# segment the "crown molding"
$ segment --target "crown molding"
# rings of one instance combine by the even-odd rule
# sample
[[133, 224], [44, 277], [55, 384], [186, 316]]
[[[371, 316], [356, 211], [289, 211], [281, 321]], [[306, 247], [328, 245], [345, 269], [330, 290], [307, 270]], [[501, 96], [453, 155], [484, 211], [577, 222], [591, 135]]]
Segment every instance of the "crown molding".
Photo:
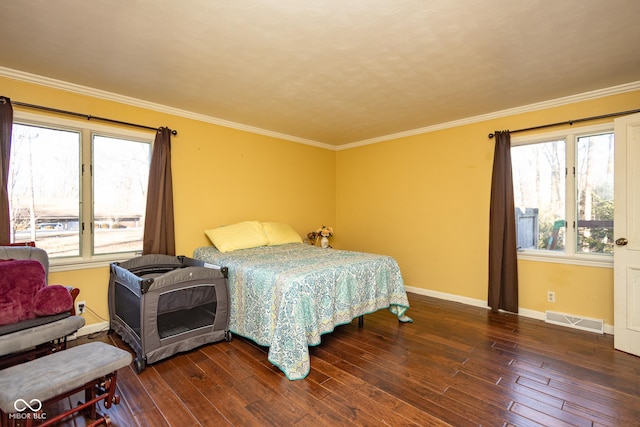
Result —
[[554, 107], [640, 90], [640, 81], [620, 85], [518, 107], [466, 118], [388, 135], [336, 146], [320, 142], [268, 130], [197, 113], [118, 94], [16, 70], [0, 66], [0, 76], [16, 80], [124, 104], [194, 120], [247, 132], [335, 151], [339, 151], [382, 142], [451, 128], [509, 116], [518, 114], [531, 112]]
[[412, 136], [456, 127], [490, 120], [525, 113], [556, 107], [583, 101], [587, 101], [614, 95], [640, 90], [640, 81], [629, 83], [569, 96], [541, 102], [471, 117], [430, 126], [374, 138], [347, 144], [335, 148], [338, 151], [368, 145], [400, 138]]
[[335, 146], [312, 140], [297, 137], [243, 124], [171, 107], [131, 97], [59, 80], [12, 69], [0, 66], [0, 76], [20, 81], [39, 85], [51, 88], [111, 101], [194, 120], [261, 135], [331, 150], [335, 150]]

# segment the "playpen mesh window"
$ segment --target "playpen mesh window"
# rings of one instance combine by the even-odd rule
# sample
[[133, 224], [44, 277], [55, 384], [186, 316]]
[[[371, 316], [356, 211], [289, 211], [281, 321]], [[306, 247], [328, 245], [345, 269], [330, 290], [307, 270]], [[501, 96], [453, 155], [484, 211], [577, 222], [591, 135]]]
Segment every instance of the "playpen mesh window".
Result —
[[158, 300], [158, 332], [161, 339], [204, 327], [212, 327], [216, 314], [217, 303], [216, 288], [212, 286], [195, 286], [197, 287], [184, 288], [160, 294]]
[[[217, 306], [217, 299], [216, 288], [212, 286], [194, 286], [196, 287], [183, 288], [161, 294], [158, 297], [157, 327], [159, 336], [161, 339], [205, 327], [211, 327], [214, 323]], [[115, 293], [116, 303], [116, 314], [135, 332], [137, 336], [141, 338], [141, 310], [140, 305], [141, 299], [125, 286], [116, 283], [117, 288]]]
[[139, 338], [141, 335], [141, 312], [140, 305], [141, 299], [128, 288], [120, 283], [116, 283], [115, 299], [116, 315], [122, 319], [136, 334]]

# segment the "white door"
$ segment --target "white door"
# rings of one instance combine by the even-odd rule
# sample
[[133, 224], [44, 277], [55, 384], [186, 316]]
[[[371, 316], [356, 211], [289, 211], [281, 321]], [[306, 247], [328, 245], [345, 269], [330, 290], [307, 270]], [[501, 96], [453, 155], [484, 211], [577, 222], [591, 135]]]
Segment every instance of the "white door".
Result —
[[616, 243], [614, 255], [614, 347], [619, 350], [640, 356], [640, 113], [615, 119], [615, 195], [614, 232]]

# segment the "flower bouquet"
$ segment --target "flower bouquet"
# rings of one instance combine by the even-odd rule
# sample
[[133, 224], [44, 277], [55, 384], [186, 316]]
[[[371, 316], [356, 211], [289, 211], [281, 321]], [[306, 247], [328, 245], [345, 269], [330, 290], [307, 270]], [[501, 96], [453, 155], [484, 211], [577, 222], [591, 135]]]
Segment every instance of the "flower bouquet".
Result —
[[333, 229], [324, 225], [316, 231], [317, 234], [320, 239], [322, 248], [330, 248], [328, 239], [333, 235]]
[[328, 238], [332, 236], [333, 235], [333, 231], [332, 227], [328, 227], [324, 225], [315, 232], [321, 237], [326, 237]]
[[308, 241], [313, 245], [317, 245], [319, 240], [322, 247], [328, 247], [328, 238], [333, 235], [333, 227], [328, 227], [323, 225], [323, 226], [314, 231], [308, 232], [307, 237]]

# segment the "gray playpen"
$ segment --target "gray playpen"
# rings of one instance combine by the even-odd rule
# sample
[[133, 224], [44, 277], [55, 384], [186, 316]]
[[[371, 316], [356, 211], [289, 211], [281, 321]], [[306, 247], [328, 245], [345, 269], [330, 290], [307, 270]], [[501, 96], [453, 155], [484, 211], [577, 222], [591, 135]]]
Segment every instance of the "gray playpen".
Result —
[[202, 345], [223, 340], [231, 341], [231, 333], [228, 328], [229, 322], [229, 304], [226, 268], [185, 257], [155, 254], [136, 257], [124, 262], [111, 264], [108, 297], [111, 331], [115, 331], [135, 352], [134, 367], [139, 374], [147, 365], [181, 352], [187, 351]]

